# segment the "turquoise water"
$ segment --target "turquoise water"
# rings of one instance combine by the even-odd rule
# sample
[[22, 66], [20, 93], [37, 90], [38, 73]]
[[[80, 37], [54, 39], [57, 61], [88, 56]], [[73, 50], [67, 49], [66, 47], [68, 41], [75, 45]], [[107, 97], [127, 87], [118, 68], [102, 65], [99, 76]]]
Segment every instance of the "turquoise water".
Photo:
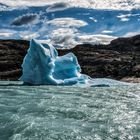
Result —
[[118, 85], [110, 87], [82, 87], [42, 86], [24, 86], [19, 82], [0, 82], [0, 140], [139, 140], [140, 138], [140, 85], [124, 86]]

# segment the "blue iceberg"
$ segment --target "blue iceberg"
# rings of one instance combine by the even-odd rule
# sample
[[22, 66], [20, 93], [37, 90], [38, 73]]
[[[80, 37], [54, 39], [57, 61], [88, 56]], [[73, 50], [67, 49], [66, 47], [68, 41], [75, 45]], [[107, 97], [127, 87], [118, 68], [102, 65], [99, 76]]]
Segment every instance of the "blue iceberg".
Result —
[[102, 78], [93, 79], [86, 75], [82, 74], [81, 75], [81, 70], [80, 66], [76, 57], [73, 53], [69, 53], [63, 56], [58, 56], [57, 50], [50, 44], [42, 44], [33, 39], [30, 42], [30, 46], [26, 55], [23, 61], [22, 67], [22, 71], [23, 73], [20, 79], [22, 81], [26, 84], [29, 85], [69, 85], [88, 86], [106, 86], [112, 86], [129, 85], [133, 85], [128, 83], [127, 83], [114, 80], [110, 79]]
[[69, 53], [63, 56], [58, 56], [57, 50], [50, 44], [42, 44], [37, 42], [36, 40], [32, 39], [30, 42], [30, 46], [26, 55], [23, 61], [22, 67], [23, 71], [23, 73], [20, 79], [22, 81], [27, 84], [38, 85], [67, 85], [80, 84], [84, 84], [89, 80], [89, 76], [82, 74], [81, 73], [81, 69], [76, 57], [73, 53]]

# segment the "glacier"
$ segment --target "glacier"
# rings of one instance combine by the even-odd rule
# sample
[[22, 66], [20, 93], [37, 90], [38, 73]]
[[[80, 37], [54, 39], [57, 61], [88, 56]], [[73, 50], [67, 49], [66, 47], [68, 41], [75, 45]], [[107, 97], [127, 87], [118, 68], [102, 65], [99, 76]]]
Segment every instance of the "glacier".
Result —
[[40, 43], [36, 40], [32, 39], [30, 42], [30, 46], [26, 55], [23, 61], [22, 67], [23, 69], [23, 73], [20, 79], [22, 81], [26, 84], [39, 85], [65, 85], [82, 84], [86, 84], [86, 82], [90, 79], [89, 76], [82, 74], [81, 75], [81, 70], [80, 66], [76, 57], [73, 53], [69, 53], [63, 56], [58, 56], [58, 54], [55, 48], [50, 44], [42, 44]]

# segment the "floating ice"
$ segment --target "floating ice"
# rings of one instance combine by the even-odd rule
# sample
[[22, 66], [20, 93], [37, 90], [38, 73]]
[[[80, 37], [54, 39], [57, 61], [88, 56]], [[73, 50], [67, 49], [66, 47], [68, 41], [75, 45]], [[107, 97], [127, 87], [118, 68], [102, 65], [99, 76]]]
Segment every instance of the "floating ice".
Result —
[[63, 56], [58, 56], [58, 54], [55, 48], [50, 44], [41, 44], [39, 43], [35, 40], [31, 40], [29, 49], [27, 54], [24, 59], [22, 66], [23, 70], [23, 74], [20, 79], [22, 81], [25, 83], [29, 84], [38, 85], [44, 84], [47, 85], [47, 84], [54, 85], [72, 85], [78, 83], [85, 83], [88, 81], [89, 77], [80, 73], [81, 71], [80, 65], [79, 65], [76, 57], [73, 53], [69, 53]]
[[86, 75], [82, 74], [81, 73], [81, 69], [76, 57], [73, 53], [69, 53], [63, 56], [58, 56], [57, 50], [50, 44], [42, 44], [37, 42], [36, 40], [32, 39], [30, 43], [30, 46], [26, 55], [23, 62], [22, 66], [23, 70], [23, 74], [20, 79], [22, 81], [26, 84], [37, 85], [73, 85], [75, 84], [79, 86], [83, 85], [86, 86], [108, 86], [127, 85], [133, 85], [127, 83], [114, 80], [110, 79], [100, 78], [102, 79], [93, 79]]

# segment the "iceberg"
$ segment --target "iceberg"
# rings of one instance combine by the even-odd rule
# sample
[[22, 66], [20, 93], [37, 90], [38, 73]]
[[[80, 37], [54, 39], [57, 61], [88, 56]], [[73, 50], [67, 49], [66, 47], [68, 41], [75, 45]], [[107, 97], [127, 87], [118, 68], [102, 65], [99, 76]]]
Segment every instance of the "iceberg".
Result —
[[63, 56], [58, 56], [58, 53], [54, 46], [50, 44], [42, 44], [40, 43], [36, 40], [32, 39], [30, 42], [30, 46], [26, 55], [23, 61], [22, 67], [22, 71], [23, 73], [21, 77], [20, 76], [20, 80], [27, 84], [36, 85], [67, 85], [82, 84], [86, 84], [90, 78], [89, 76], [82, 74], [81, 75], [81, 70], [80, 66], [76, 57], [73, 53], [69, 53]]

